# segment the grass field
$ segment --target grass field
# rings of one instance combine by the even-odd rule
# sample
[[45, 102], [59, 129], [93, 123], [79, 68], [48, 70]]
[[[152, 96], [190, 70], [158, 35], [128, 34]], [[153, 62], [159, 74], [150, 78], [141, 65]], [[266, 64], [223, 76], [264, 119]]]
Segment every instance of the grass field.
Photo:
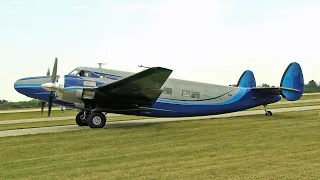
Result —
[[260, 115], [232, 118], [224, 118], [212, 120], [201, 120], [182, 122], [166, 123], [154, 125], [121, 128], [86, 130], [82, 131], [0, 138], [0, 179], [120, 179], [320, 179], [320, 149], [319, 133], [320, 117], [316, 111], [304, 111], [278, 114], [268, 117]]
[[[2, 130], [23, 129], [28, 128], [45, 127], [54, 126], [71, 125], [76, 124], [74, 118], [74, 117], [63, 120], [54, 120], [39, 122], [34, 122], [18, 123], [14, 124], [0, 125], [0, 131]], [[277, 108], [287, 108], [292, 107], [307, 106], [320, 105], [320, 102], [314, 102], [310, 103], [295, 103], [290, 106], [290, 104], [277, 104], [269, 105], [268, 108], [270, 110]], [[149, 118], [150, 117], [136, 116], [130, 116], [123, 115], [119, 116], [108, 116], [107, 122], [117, 121], [132, 120], [138, 119]], [[25, 117], [32, 118], [32, 115], [35, 115], [37, 117], [41, 117], [38, 112], [23, 112], [19, 113], [11, 114], [10, 118], [16, 119], [25, 119]], [[53, 117], [70, 116], [75, 116], [77, 112], [78, 111], [70, 111], [63, 113], [59, 112], [61, 111], [57, 111], [53, 113]], [[263, 110], [263, 106], [253, 108], [247, 110]], [[1, 117], [0, 115], [0, 120], [6, 120], [7, 116]], [[42, 116], [45, 117], [47, 116]]]
[[[309, 103], [292, 103], [291, 105], [289, 104], [271, 104], [267, 106], [268, 109], [283, 108], [297, 107], [306, 106], [311, 106], [320, 105], [320, 102], [311, 102]], [[264, 107], [263, 106], [259, 106], [257, 107], [256, 107], [248, 109], [249, 110], [264, 110]]]
[[[54, 126], [73, 125], [77, 125], [73, 117], [72, 119], [60, 120], [54, 120], [38, 122], [30, 122], [11, 124], [1, 124], [0, 127], [0, 131], [4, 130], [23, 129], [30, 128], [47, 127]], [[150, 117], [131, 116], [127, 115], [123, 115], [121, 116], [116, 116], [108, 117], [107, 121], [109, 122], [118, 121], [125, 121], [129, 120], [142, 119], [148, 118]]]
[[[9, 113], [4, 113], [0, 114], [0, 120], [10, 120], [25, 119], [40, 118], [44, 118], [48, 117], [47, 114], [49, 112], [45, 111], [44, 110], [43, 115], [41, 115], [40, 109], [37, 113], [37, 111], [27, 112]], [[59, 110], [53, 110], [55, 111], [51, 111], [51, 117], [55, 117], [72, 116], [76, 116], [76, 114], [79, 113], [75, 110], [71, 110], [63, 112], [63, 113]]]
[[[40, 112], [29, 112], [9, 113], [4, 113], [0, 114], [0, 121], [3, 120], [16, 120], [23, 119], [42, 118], [46, 118], [47, 116], [47, 111], [44, 111], [43, 115], [42, 116]], [[268, 105], [269, 110], [270, 109], [277, 108], [296, 107], [303, 106], [307, 106], [320, 105], [320, 100], [319, 102], [303, 103], [293, 103], [292, 105], [288, 104], [274, 104]], [[66, 111], [63, 113], [59, 110], [55, 110], [51, 112], [51, 117], [57, 117], [72, 116], [76, 116], [76, 114], [79, 113], [75, 110]], [[263, 106], [258, 106], [260, 107], [257, 107], [249, 109], [250, 110], [264, 109], [263, 108]]]
[[311, 99], [320, 99], [320, 94], [315, 94], [313, 95], [303, 95], [300, 99], [300, 100]]

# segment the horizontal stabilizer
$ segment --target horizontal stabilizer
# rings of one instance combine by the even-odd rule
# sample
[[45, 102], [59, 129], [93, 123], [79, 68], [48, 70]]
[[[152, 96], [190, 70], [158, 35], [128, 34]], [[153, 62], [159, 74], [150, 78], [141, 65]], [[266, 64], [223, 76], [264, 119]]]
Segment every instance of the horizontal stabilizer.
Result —
[[291, 63], [290, 63], [283, 75], [281, 80], [280, 87], [257, 87], [251, 88], [252, 92], [256, 93], [257, 96], [267, 96], [280, 95], [284, 98], [289, 101], [294, 101], [298, 100], [302, 96], [304, 88], [304, 83], [303, 74], [301, 68], [299, 64], [295, 62]]
[[252, 91], [256, 93], [260, 93], [264, 95], [270, 96], [275, 95], [283, 95], [281, 94], [283, 90], [295, 92], [300, 92], [300, 90], [291, 88], [275, 87], [254, 87], [256, 88], [251, 88]]
[[284, 90], [297, 92], [301, 92], [301, 90], [290, 88], [288, 88], [280, 87], [281, 90]]
[[243, 87], [247, 88], [256, 87], [256, 83], [254, 75], [252, 71], [248, 70], [246, 70], [246, 72], [245, 70], [239, 79], [238, 84], [237, 82], [237, 87]]

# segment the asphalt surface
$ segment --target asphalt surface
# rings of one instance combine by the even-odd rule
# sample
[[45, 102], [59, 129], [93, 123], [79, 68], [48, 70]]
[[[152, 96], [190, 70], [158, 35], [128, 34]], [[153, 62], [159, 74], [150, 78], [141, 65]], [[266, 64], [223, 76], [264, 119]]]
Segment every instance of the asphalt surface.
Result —
[[[107, 122], [105, 128], [121, 127], [134, 126], [152, 124], [168, 122], [186, 121], [191, 120], [213, 119], [217, 118], [234, 117], [239, 116], [254, 115], [259, 114], [264, 115], [264, 110], [253, 110], [249, 111], [241, 111], [237, 112], [218, 115], [208, 116], [195, 117], [173, 118], [155, 118], [149, 119], [133, 120], [125, 121], [111, 122]], [[72, 131], [76, 131], [90, 129], [89, 127], [80, 127], [76, 125], [70, 125], [66, 126], [60, 126], [48, 127], [34, 128], [24, 129], [10, 130], [0, 131], [0, 137], [15, 136], [33, 134], [46, 133], [61, 132]], [[300, 107], [282, 108], [272, 109], [272, 113], [288, 112], [297, 111], [312, 110], [316, 110], [320, 109], [320, 105], [316, 106], [306, 106]]]

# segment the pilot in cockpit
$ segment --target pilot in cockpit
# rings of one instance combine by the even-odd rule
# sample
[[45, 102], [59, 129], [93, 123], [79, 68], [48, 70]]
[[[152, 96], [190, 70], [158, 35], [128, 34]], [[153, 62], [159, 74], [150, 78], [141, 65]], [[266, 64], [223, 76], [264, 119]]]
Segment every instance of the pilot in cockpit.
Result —
[[79, 76], [84, 77], [85, 75], [84, 71], [81, 70], [79, 73]]

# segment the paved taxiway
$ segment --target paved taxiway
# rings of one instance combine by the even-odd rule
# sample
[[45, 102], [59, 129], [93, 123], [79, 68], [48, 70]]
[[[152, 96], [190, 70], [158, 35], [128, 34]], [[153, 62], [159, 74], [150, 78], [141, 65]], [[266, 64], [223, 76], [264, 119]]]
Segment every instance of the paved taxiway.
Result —
[[[264, 114], [264, 110], [252, 110], [250, 111], [242, 111], [231, 113], [218, 115], [208, 116], [195, 117], [173, 118], [157, 118], [147, 119], [135, 120], [125, 121], [111, 122], [107, 122], [105, 128], [119, 127], [134, 126], [151, 124], [167, 122], [172, 122], [192, 120], [196, 120], [218, 118], [229, 117], [242, 116], [260, 114]], [[0, 131], [0, 137], [15, 136], [32, 134], [47, 133], [57, 132], [74, 131], [89, 129], [89, 127], [80, 127], [76, 125], [69, 125], [67, 126], [58, 126], [48, 127], [34, 128], [24, 129], [10, 130]], [[316, 106], [306, 106], [300, 107], [282, 108], [272, 109], [272, 113], [287, 112], [297, 111], [312, 110], [316, 110], [320, 109], [320, 105]]]

